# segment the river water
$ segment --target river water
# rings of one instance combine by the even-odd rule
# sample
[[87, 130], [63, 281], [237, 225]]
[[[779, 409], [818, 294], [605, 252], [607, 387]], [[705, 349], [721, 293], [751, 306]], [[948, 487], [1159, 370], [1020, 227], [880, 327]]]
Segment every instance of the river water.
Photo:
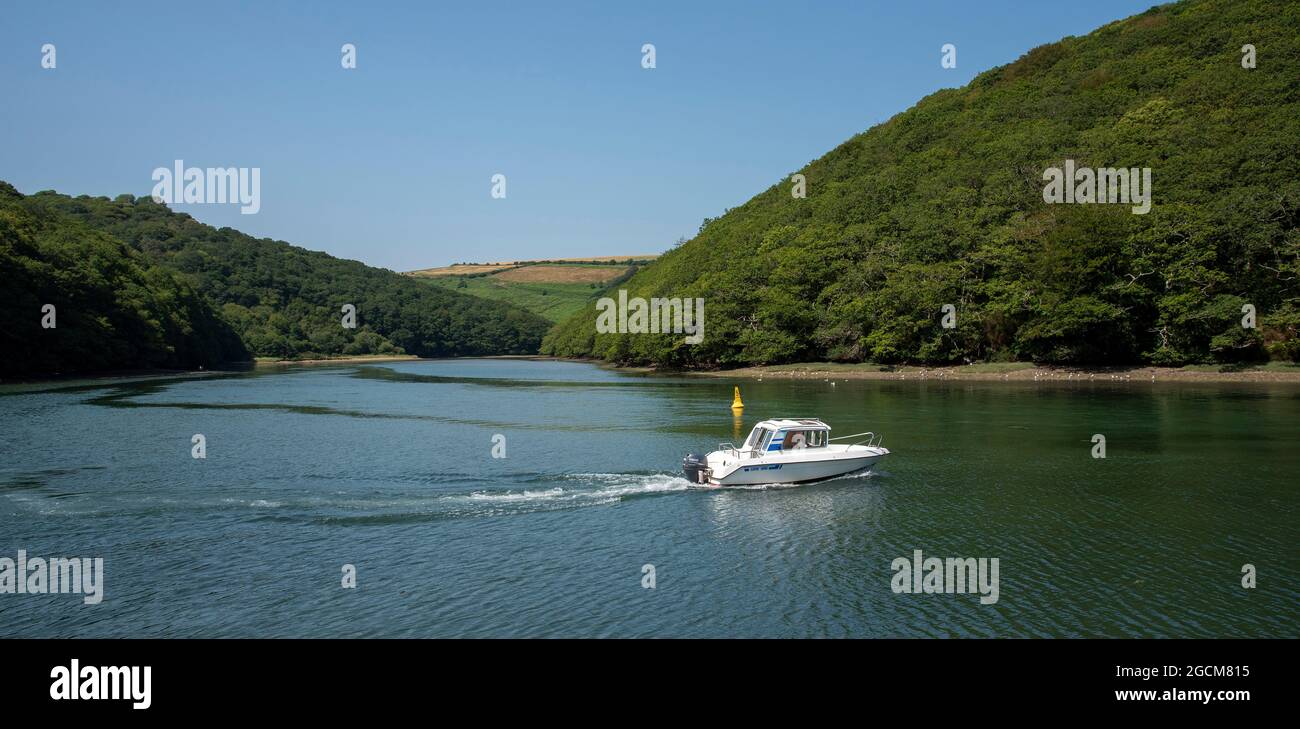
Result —
[[[447, 360], [271, 369], [198, 377], [0, 387], [0, 557], [103, 557], [103, 602], [89, 605], [73, 594], [0, 594], [1, 636], [733, 636], [745, 637], [1022, 636], [1297, 636], [1300, 387], [1262, 384], [1034, 383], [755, 381], [626, 374], [583, 363], [521, 360]], [[681, 455], [742, 439], [755, 421], [774, 416], [821, 417], [842, 434], [873, 430], [893, 452], [874, 473], [801, 486], [713, 490], [693, 488], [679, 474]], [[998, 559], [997, 602], [975, 593], [895, 593], [895, 559], [915, 557]], [[747, 411], [736, 419], [729, 409], [734, 384], [742, 386]], [[206, 458], [193, 458], [193, 435], [205, 436]], [[1105, 458], [1094, 458], [1094, 434], [1106, 437]], [[1243, 587], [1243, 566], [1252, 564], [1257, 586]]]

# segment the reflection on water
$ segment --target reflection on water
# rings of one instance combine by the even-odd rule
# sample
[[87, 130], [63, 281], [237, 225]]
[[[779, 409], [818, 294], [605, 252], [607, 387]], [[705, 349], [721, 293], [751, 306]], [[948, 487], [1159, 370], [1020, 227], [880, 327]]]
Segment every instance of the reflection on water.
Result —
[[[1296, 636], [1298, 423], [1300, 388], [1257, 385], [1119, 385], [1086, 383], [752, 382], [624, 374], [580, 363], [507, 360], [450, 360], [262, 370], [224, 375], [0, 387], [0, 553], [104, 556], [106, 595], [102, 605], [35, 596], [0, 595], [0, 635], [390, 636], [643, 635], [700, 636]], [[883, 432], [893, 453], [876, 473], [793, 487], [696, 489], [677, 471], [684, 453], [742, 441], [756, 420], [779, 415], [819, 415], [842, 433]], [[1000, 601], [987, 607], [969, 595], [899, 595], [890, 591], [891, 561], [918, 548], [932, 555], [1000, 558]], [[1240, 588], [1240, 566], [1250, 561], [1267, 577], [1253, 592]], [[339, 588], [342, 564], [358, 565], [358, 589]], [[207, 459], [190, 458], [190, 436], [207, 437]], [[656, 564], [657, 588], [639, 587], [643, 564]], [[1095, 432], [1107, 437], [1107, 459], [1090, 458]], [[744, 387], [745, 413], [729, 410], [734, 385]], [[505, 436], [507, 458], [492, 458], [493, 437]]]

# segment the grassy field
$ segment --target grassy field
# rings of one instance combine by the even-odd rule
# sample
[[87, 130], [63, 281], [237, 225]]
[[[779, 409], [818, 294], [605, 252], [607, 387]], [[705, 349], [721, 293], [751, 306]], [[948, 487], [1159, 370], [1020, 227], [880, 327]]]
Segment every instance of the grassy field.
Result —
[[601, 284], [616, 278], [629, 270], [631, 266], [565, 265], [541, 264], [505, 270], [490, 277], [497, 280], [515, 283], [592, 284]]
[[[655, 255], [597, 257], [582, 259], [558, 259], [546, 261], [503, 262], [487, 264], [463, 264], [408, 272], [406, 275], [417, 277], [431, 284], [472, 296], [513, 303], [554, 322], [564, 320], [591, 303], [597, 295], [612, 283], [633, 270], [631, 263], [652, 260]], [[625, 265], [611, 265], [609, 261], [626, 261]]]
[[432, 268], [406, 272], [406, 275], [418, 277], [435, 277], [448, 276], [471, 275], [489, 273], [510, 269], [517, 264], [509, 262], [502, 263], [476, 264], [455, 264], [451, 266]]
[[518, 305], [552, 321], [559, 321], [575, 313], [590, 301], [601, 290], [582, 283], [516, 282], [502, 280], [496, 276], [465, 278], [449, 276], [427, 278], [427, 283], [478, 297], [504, 301]]

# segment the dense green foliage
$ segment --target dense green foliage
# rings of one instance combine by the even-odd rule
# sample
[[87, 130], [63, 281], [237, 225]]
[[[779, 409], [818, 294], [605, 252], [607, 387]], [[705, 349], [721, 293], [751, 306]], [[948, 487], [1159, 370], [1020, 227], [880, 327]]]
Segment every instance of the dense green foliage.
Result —
[[[1158, 7], [1090, 33], [1034, 49], [1015, 62], [980, 74], [965, 88], [940, 91], [806, 166], [807, 198], [793, 198], [790, 177], [702, 227], [697, 237], [660, 258], [625, 284], [630, 296], [703, 297], [706, 326], [704, 343], [686, 346], [680, 336], [596, 334], [594, 306], [557, 327], [543, 343], [543, 353], [687, 367], [823, 360], [948, 363], [1018, 359], [1055, 363], [1181, 363], [1300, 357], [1300, 4], [1252, 0], [1195, 0]], [[1129, 205], [1046, 204], [1043, 171], [1070, 159], [1083, 167], [1150, 167], [1153, 174], [1153, 205], [1148, 215], [1132, 215]], [[1258, 310], [1258, 329], [1241, 327], [1246, 303]], [[1242, 68], [1244, 43], [1257, 49], [1257, 68]], [[942, 327], [943, 305], [955, 306], [956, 328]]]
[[[0, 310], [5, 318], [0, 330], [0, 376], [141, 368], [196, 368], [249, 357], [238, 336], [202, 297], [176, 275], [151, 263], [120, 241], [25, 198], [7, 184], [0, 181]], [[46, 305], [53, 306], [52, 328], [42, 326]]]
[[[24, 199], [27, 208], [69, 218], [126, 244], [148, 262], [177, 275], [212, 304], [254, 355], [284, 358], [405, 352], [421, 356], [442, 356], [535, 353], [550, 322], [523, 309], [447, 291], [393, 272], [267, 239], [256, 239], [230, 228], [213, 228], [144, 197], [71, 197], [43, 191]], [[356, 307], [356, 328], [344, 328], [342, 307], [348, 303]]]

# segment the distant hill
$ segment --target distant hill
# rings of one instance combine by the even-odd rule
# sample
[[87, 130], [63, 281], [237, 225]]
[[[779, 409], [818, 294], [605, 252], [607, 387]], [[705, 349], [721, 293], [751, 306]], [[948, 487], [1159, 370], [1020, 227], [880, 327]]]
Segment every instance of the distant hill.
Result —
[[482, 298], [510, 302], [555, 322], [561, 321], [579, 312], [606, 288], [626, 280], [642, 266], [654, 260], [656, 255], [640, 255], [481, 263], [467, 263], [406, 273], [431, 284]]
[[[153, 263], [118, 239], [24, 196], [7, 183], [0, 182], [0, 344], [0, 376], [33, 375], [152, 368], [190, 369], [247, 359], [250, 355], [235, 331], [182, 277]], [[42, 325], [46, 305], [53, 306], [51, 328]]]
[[[257, 239], [230, 228], [213, 228], [144, 197], [72, 197], [43, 191], [21, 199], [21, 206], [33, 214], [78, 222], [80, 228], [96, 231], [100, 240], [118, 240], [134, 259], [165, 270], [198, 293], [237, 335], [251, 355], [284, 358], [393, 353], [403, 352], [426, 357], [534, 353], [550, 322], [534, 314], [503, 302], [489, 301], [430, 286], [397, 273], [267, 239]], [[356, 306], [356, 328], [342, 327], [343, 305]], [[56, 270], [69, 265], [67, 261], [44, 261]]]
[[462, 276], [494, 273], [510, 269], [552, 264], [606, 265], [618, 265], [647, 264], [657, 258], [658, 254], [625, 255], [602, 257], [568, 258], [474, 263], [458, 263], [447, 266], [410, 271], [405, 274], [418, 277]]
[[[557, 326], [543, 342], [543, 353], [685, 367], [704, 367], [809, 361], [954, 363], [966, 361], [1029, 360], [1051, 363], [1187, 363], [1300, 357], [1300, 3], [1262, 0], [1192, 0], [1168, 5], [1030, 51], [1013, 63], [981, 73], [966, 87], [940, 91], [796, 171], [806, 178], [806, 198], [794, 197], [792, 176], [701, 227], [700, 234], [640, 271], [624, 285], [632, 297], [701, 297], [706, 301], [704, 343], [686, 347], [681, 336], [596, 334], [594, 306]], [[1132, 214], [1129, 205], [1047, 204], [1044, 173], [1068, 160], [1088, 168], [1150, 168], [1153, 204], [1146, 215]], [[1245, 44], [1256, 48], [1256, 68], [1242, 68]], [[1251, 306], [1259, 315], [1256, 329], [1241, 326]], [[943, 306], [952, 305], [954, 327], [943, 327]]]

